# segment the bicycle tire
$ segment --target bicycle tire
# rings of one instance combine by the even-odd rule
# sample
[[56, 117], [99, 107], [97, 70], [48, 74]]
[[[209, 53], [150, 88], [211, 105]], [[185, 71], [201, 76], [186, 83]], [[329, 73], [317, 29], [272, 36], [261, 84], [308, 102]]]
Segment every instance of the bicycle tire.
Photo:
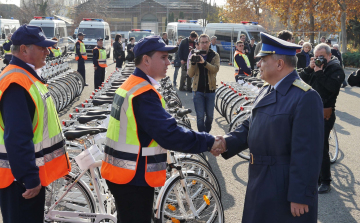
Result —
[[[209, 222], [214, 223], [214, 222], [223, 223], [224, 221], [224, 216], [223, 207], [220, 199], [216, 191], [212, 185], [208, 181], [202, 177], [195, 174], [188, 173], [185, 177], [186, 184], [187, 186], [186, 190], [189, 194], [199, 216], [201, 215], [200, 219], [205, 222]], [[185, 206], [183, 201], [184, 194], [181, 199], [177, 199], [169, 196], [176, 196], [176, 191], [174, 194], [175, 187], [181, 191], [182, 189], [180, 175], [169, 184], [165, 190], [162, 200], [160, 208], [160, 222], [166, 222], [170, 221], [174, 222], [175, 219], [181, 222], [189, 222], [189, 217], [184, 217], [183, 215], [184, 213], [176, 215], [177, 211], [181, 211], [182, 208], [178, 208], [177, 203], [181, 202], [187, 210], [183, 210], [187, 213], [191, 213], [191, 212], [185, 200]], [[199, 194], [192, 194], [192, 188], [196, 186], [194, 185], [202, 187], [201, 191], [198, 190], [195, 192]], [[207, 220], [204, 218], [208, 218]]]
[[339, 151], [339, 145], [336, 131], [334, 127], [333, 128], [330, 133], [329, 138], [329, 150], [330, 162], [331, 164], [335, 163], [338, 157]]
[[232, 123], [234, 118], [238, 115], [237, 110], [242, 105], [245, 100], [244, 97], [241, 97], [237, 99], [231, 107], [230, 111], [230, 115], [229, 119], [230, 123]]

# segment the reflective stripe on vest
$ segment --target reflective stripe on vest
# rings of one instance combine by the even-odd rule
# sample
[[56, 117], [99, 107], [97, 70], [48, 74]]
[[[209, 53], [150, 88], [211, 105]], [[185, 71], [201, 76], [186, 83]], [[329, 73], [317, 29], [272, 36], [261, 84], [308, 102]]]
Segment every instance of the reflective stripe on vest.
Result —
[[54, 57], [58, 57], [62, 55], [61, 48], [56, 48], [58, 49], [51, 47], [48, 48], [52, 51]]
[[[3, 93], [11, 83], [16, 83], [23, 87], [30, 95], [35, 105], [35, 111], [33, 119], [33, 140], [35, 157], [37, 157], [35, 161], [36, 164], [39, 168], [39, 175], [42, 186], [47, 186], [54, 181], [69, 173], [70, 167], [68, 156], [65, 149], [64, 140], [55, 106], [45, 85], [38, 80], [30, 73], [18, 66], [14, 65], [8, 65], [0, 75], [0, 100], [1, 100]], [[0, 113], [0, 152], [1, 156], [0, 163], [0, 177], [5, 180], [0, 180], [0, 188], [6, 188], [14, 181], [14, 177], [11, 171], [11, 167], [7, 158], [7, 153], [4, 141], [4, 130], [6, 127]]]
[[137, 129], [137, 125], [134, 114], [132, 103], [133, 98], [147, 91], [152, 90], [157, 93], [164, 109], [165, 107], [165, 101], [152, 85], [142, 78], [131, 75], [116, 92], [112, 106], [111, 114], [107, 134], [105, 149], [105, 156], [101, 170], [103, 178], [117, 184], [127, 184], [134, 178], [136, 171], [139, 155], [146, 156], [145, 179], [148, 184], [152, 187], [159, 187], [164, 185], [166, 178], [166, 156], [167, 151], [160, 146], [153, 139], [147, 147], [142, 147], [142, 154], [140, 154], [141, 145], [138, 138]]
[[106, 60], [107, 56], [106, 54], [106, 50], [104, 49], [100, 49], [97, 47], [95, 47], [94, 50], [97, 49], [99, 51], [98, 64], [99, 66], [104, 68], [107, 67]]
[[[238, 73], [239, 69], [239, 67], [235, 59], [236, 55], [238, 55], [238, 54], [242, 56], [247, 66], [248, 67], [250, 68], [251, 67], [250, 62], [247, 56], [244, 54], [238, 51], [236, 51], [234, 55], [234, 61], [235, 73], [235, 77]], [[248, 74], [243, 71], [245, 75], [246, 74], [248, 76], [250, 75]]]
[[[80, 54], [81, 54], [83, 59], [86, 60], [87, 60], [87, 57], [85, 45], [82, 41], [78, 40], [77, 42], [81, 43], [80, 44]], [[79, 60], [79, 58], [76, 52], [76, 46], [74, 50], [75, 54], [75, 59], [78, 60]]]
[[[11, 50], [10, 48], [10, 50], [6, 51], [8, 50], [4, 50], [4, 54], [12, 55]], [[10, 42], [9, 40], [6, 40], [4, 44]]]

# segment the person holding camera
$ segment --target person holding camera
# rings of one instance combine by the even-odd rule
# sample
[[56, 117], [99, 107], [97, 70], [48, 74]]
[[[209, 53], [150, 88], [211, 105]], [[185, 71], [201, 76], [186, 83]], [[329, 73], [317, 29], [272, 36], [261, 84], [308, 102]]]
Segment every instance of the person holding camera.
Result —
[[200, 34], [199, 41], [200, 51], [194, 51], [191, 57], [189, 67], [188, 74], [190, 78], [193, 78], [192, 88], [194, 105], [196, 113], [197, 119], [197, 127], [199, 132], [210, 132], [213, 119], [214, 109], [215, 96], [216, 84], [216, 76], [220, 66], [220, 59], [219, 54], [210, 49], [210, 40], [209, 36], [205, 34]]
[[[182, 40], [179, 46], [179, 50], [178, 51], [181, 62], [181, 76], [179, 88], [180, 91], [185, 91], [191, 92], [191, 78], [188, 78], [187, 73], [187, 60], [189, 53], [193, 49], [195, 49], [195, 40], [197, 39], [198, 35], [195, 31], [190, 32], [190, 36]], [[186, 80], [186, 89], [184, 89], [185, 82]]]
[[125, 54], [122, 42], [121, 41], [122, 36], [120, 34], [116, 34], [115, 38], [115, 42], [113, 44], [113, 57], [116, 63], [116, 69], [121, 69], [122, 67], [123, 62], [125, 58]]
[[135, 37], [132, 37], [128, 40], [130, 40], [130, 42], [127, 46], [127, 55], [125, 59], [129, 62], [133, 62], [135, 57], [134, 54], [133, 50], [135, 46]]
[[322, 100], [324, 109], [324, 126], [325, 130], [324, 135], [324, 144], [323, 157], [319, 181], [320, 185], [318, 189], [319, 194], [328, 193], [331, 189], [330, 185], [331, 179], [329, 148], [329, 143], [328, 141], [330, 132], [334, 125], [336, 117], [335, 114], [335, 103], [340, 90], [341, 85], [346, 77], [338, 59], [332, 56], [330, 47], [326, 43], [321, 43], [315, 47], [314, 52], [315, 57], [311, 58], [310, 65], [301, 72], [299, 74], [301, 78], [315, 90], [318, 92]]

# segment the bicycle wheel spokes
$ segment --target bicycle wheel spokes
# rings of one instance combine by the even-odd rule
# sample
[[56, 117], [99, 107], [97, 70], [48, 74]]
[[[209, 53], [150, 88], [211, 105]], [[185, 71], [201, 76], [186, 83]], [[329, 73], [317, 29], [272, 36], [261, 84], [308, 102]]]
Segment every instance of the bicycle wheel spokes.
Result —
[[[175, 221], [177, 220], [181, 222], [224, 222], [223, 209], [220, 200], [215, 190], [208, 181], [201, 177], [191, 174], [190, 174], [184, 179], [186, 182], [186, 192], [182, 189], [180, 177], [169, 185], [164, 195], [164, 201], [162, 204], [161, 222]], [[188, 202], [187, 202], [185, 194], [187, 192], [195, 209], [196, 213], [192, 211]], [[198, 218], [194, 217], [198, 214]]]

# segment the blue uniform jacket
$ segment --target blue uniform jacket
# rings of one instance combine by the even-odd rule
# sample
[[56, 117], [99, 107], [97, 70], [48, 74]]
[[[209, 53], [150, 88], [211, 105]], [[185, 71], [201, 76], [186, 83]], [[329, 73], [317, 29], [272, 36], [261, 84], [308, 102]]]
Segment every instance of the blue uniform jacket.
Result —
[[[101, 68], [98, 63], [99, 54], [99, 50], [97, 49], [93, 49], [93, 61], [94, 67], [99, 67]], [[104, 49], [103, 47], [99, 48], [101, 47], [97, 46], [98, 48], [103, 49]]]
[[[32, 123], [35, 111], [35, 104], [26, 90], [18, 84], [12, 83], [5, 91], [0, 102], [0, 109], [5, 128], [4, 137], [5, 146], [7, 151], [7, 155], [11, 168], [12, 173], [17, 181], [24, 185], [28, 189], [34, 188], [40, 184], [39, 169], [35, 163], [35, 154], [33, 140], [33, 128]], [[10, 63], [21, 67], [25, 69], [38, 79], [43, 82], [43, 81], [32, 68], [27, 65], [26, 63], [14, 56], [13, 56]], [[0, 153], [0, 156], [7, 156], [4, 154]]]
[[[78, 42], [75, 43], [76, 55], [80, 58], [78, 59], [83, 59], [81, 54], [80, 51], [80, 43]], [[83, 42], [80, 40], [79, 40], [79, 41]]]
[[[201, 133], [186, 129], [178, 126], [176, 120], [162, 108], [162, 105], [156, 92], [150, 90], [134, 98], [133, 103], [134, 113], [138, 129], [138, 137], [142, 147], [147, 147], [153, 138], [160, 146], [166, 149], [188, 153], [200, 153], [210, 150], [214, 142], [214, 136], [204, 132]], [[135, 176], [129, 184], [139, 186], [149, 186], [145, 180], [145, 156], [139, 156], [139, 158]], [[134, 75], [142, 78], [151, 83], [145, 73], [138, 68], [135, 68]]]
[[[7, 42], [9, 43], [4, 43], [3, 45], [3, 49], [7, 51], [9, 51], [11, 49], [12, 41]], [[5, 55], [5, 60], [6, 58], [9, 62], [11, 60], [12, 56], [13, 55]]]
[[251, 74], [251, 71], [250, 67], [248, 67], [243, 57], [239, 54], [238, 54], [235, 56], [235, 60], [239, 67], [238, 75], [239, 74], [244, 74], [244, 72], [248, 74]]
[[[317, 184], [322, 161], [324, 129], [323, 108], [321, 98], [315, 90], [311, 89], [306, 91], [293, 84], [296, 79], [301, 79], [295, 70], [281, 81], [277, 89], [268, 93], [269, 86], [264, 87], [260, 92], [255, 102], [251, 117], [242, 123], [235, 131], [225, 135], [228, 152], [222, 154], [225, 160], [250, 147], [250, 151], [254, 156], [254, 164], [249, 164], [249, 175], [242, 222], [247, 223], [299, 223], [317, 223], [317, 207], [318, 203]], [[290, 202], [309, 205], [309, 212], [299, 217], [293, 217], [290, 210]]]

